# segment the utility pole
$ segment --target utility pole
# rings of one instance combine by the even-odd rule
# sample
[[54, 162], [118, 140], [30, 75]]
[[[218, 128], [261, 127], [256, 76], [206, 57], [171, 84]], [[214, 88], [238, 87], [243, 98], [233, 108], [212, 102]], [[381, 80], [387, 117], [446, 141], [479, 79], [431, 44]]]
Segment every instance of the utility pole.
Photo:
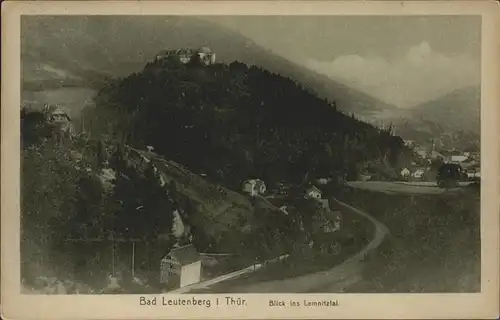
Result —
[[132, 277], [136, 276], [135, 275], [135, 240], [132, 240]]
[[114, 278], [115, 274], [115, 248], [114, 235], [115, 234], [111, 233], [111, 243], [112, 249], [111, 247], [112, 253], [112, 275]]
[[[125, 243], [132, 242], [132, 255], [131, 259], [132, 267], [131, 265], [132, 272], [132, 276], [136, 275], [135, 274], [135, 243], [144, 239], [138, 238], [133, 238], [129, 239], [121, 237], [115, 238], [113, 231], [107, 239], [107, 240], [111, 242], [111, 268], [112, 276], [114, 277], [116, 273], [116, 251], [115, 246], [116, 242], [121, 243]], [[84, 237], [84, 238], [71, 239], [71, 238], [66, 239], [66, 241], [73, 242], [82, 242], [86, 243], [91, 242], [101, 242], [106, 241], [106, 238], [101, 237], [93, 238], [88, 238]]]

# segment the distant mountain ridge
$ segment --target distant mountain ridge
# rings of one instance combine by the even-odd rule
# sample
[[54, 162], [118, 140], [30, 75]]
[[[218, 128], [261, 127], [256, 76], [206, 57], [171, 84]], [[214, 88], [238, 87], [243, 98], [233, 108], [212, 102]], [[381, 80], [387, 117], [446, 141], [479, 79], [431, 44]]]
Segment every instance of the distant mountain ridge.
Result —
[[445, 95], [437, 99], [420, 104], [411, 110], [412, 115], [420, 119], [437, 121], [450, 128], [461, 128], [467, 131], [478, 131], [480, 127], [480, 114], [481, 90], [479, 86], [472, 86], [465, 88], [459, 89]]
[[306, 89], [336, 103], [338, 110], [353, 114], [362, 121], [378, 124], [382, 122], [387, 125], [392, 122], [398, 127], [398, 133], [407, 139], [421, 138], [425, 140], [443, 133], [461, 131], [479, 132], [479, 87], [472, 87], [457, 91], [407, 110], [398, 108], [331, 78], [289, 61], [261, 47], [242, 35], [218, 25], [191, 17], [166, 17], [154, 16], [143, 19], [127, 16], [32, 17], [22, 19], [22, 60], [23, 90], [34, 91], [66, 87], [88, 87], [99, 90], [107, 78], [124, 77], [134, 72], [140, 72], [146, 63], [162, 51], [168, 49], [209, 47], [216, 53], [217, 61], [227, 62], [240, 61], [250, 65], [256, 65], [294, 80]]
[[466, 144], [469, 140], [479, 140], [480, 128], [481, 90], [480, 86], [471, 86], [464, 88], [458, 89], [433, 100], [423, 103], [411, 109], [402, 111], [401, 114], [395, 116], [394, 122], [398, 129], [398, 133], [408, 139], [425, 140], [447, 136], [454, 140], [460, 145]]
[[49, 87], [74, 86], [98, 87], [105, 77], [122, 77], [139, 70], [160, 51], [171, 48], [208, 46], [216, 52], [218, 61], [230, 62], [237, 60], [250, 65], [257, 65], [271, 71], [293, 79], [310, 91], [315, 92], [322, 98], [336, 101], [338, 109], [348, 113], [369, 115], [380, 110], [394, 109], [393, 106], [294, 63], [258, 46], [251, 40], [235, 32], [209, 22], [190, 17], [165, 17], [155, 16], [144, 19], [126, 16], [74, 16], [70, 17], [36, 17], [22, 18], [22, 65], [23, 87], [28, 90], [38, 90]]

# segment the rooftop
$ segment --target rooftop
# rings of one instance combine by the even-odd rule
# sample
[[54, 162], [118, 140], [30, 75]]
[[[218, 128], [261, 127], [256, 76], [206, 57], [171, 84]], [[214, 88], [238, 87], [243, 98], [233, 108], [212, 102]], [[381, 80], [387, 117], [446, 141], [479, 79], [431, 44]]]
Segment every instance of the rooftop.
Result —
[[170, 253], [171, 257], [177, 260], [182, 265], [187, 265], [201, 260], [201, 257], [198, 252], [191, 243], [187, 245], [181, 246], [182, 247], [173, 248]]

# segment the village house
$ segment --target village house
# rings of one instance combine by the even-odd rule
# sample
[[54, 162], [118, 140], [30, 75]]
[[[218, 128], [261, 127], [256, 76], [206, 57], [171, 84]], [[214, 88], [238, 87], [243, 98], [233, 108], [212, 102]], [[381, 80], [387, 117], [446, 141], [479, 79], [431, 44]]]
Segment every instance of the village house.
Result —
[[467, 160], [469, 157], [465, 155], [451, 155], [450, 160], [453, 163], [461, 163]]
[[480, 179], [480, 169], [478, 168], [472, 168], [467, 170], [466, 171], [467, 179], [472, 180]]
[[317, 183], [321, 185], [325, 185], [329, 183], [332, 179], [330, 178], [320, 178], [316, 180]]
[[404, 145], [411, 148], [412, 147], [414, 147], [415, 143], [413, 140], [404, 140]]
[[418, 169], [414, 172], [412, 176], [413, 176], [413, 178], [417, 179], [421, 179], [423, 178], [425, 173], [425, 169], [421, 168]]
[[403, 178], [406, 178], [410, 176], [411, 175], [411, 171], [406, 167], [402, 169], [400, 173]]
[[423, 159], [426, 159], [428, 157], [428, 153], [425, 149], [421, 148], [416, 148], [415, 151], [418, 156]]
[[251, 179], [244, 181], [242, 191], [252, 196], [256, 196], [260, 194], [264, 194], [266, 191], [266, 186], [264, 182], [262, 180], [258, 179]]
[[50, 105], [46, 104], [44, 108], [44, 115], [48, 123], [58, 128], [62, 132], [69, 133], [73, 132], [72, 120], [68, 113], [64, 109], [57, 105]]
[[321, 190], [314, 186], [310, 186], [306, 191], [305, 197], [307, 198], [314, 199], [320, 199], [322, 198], [322, 194]]
[[183, 287], [200, 282], [202, 273], [202, 258], [192, 244], [182, 246], [173, 248], [161, 261], [160, 282], [169, 286], [170, 287]]
[[417, 150], [416, 152], [419, 158], [423, 160], [430, 158], [428, 152], [425, 150]]

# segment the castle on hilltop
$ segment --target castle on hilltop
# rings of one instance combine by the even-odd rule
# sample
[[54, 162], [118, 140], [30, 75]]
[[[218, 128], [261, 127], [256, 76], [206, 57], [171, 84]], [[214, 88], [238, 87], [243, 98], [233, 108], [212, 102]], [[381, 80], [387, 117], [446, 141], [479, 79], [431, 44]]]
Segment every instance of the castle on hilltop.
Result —
[[206, 47], [202, 47], [198, 49], [189, 49], [189, 48], [165, 50], [160, 52], [156, 55], [155, 60], [158, 61], [174, 56], [179, 58], [180, 62], [185, 64], [191, 61], [196, 54], [199, 58], [205, 65], [210, 65], [215, 63], [215, 54], [210, 48]]

